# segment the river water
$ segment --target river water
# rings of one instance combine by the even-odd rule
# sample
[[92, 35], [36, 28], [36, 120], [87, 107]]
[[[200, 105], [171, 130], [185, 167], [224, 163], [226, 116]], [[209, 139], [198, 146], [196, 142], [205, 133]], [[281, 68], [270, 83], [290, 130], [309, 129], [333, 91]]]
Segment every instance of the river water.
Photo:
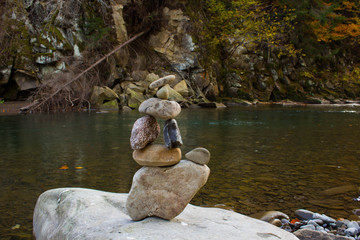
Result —
[[[205, 147], [212, 153], [209, 165], [211, 172], [208, 182], [192, 200], [193, 205], [220, 207], [249, 215], [268, 210], [279, 210], [291, 216], [296, 209], [303, 208], [338, 218], [349, 218], [353, 209], [360, 208], [360, 204], [352, 199], [359, 196], [360, 168], [360, 107], [280, 107], [265, 106], [261, 107], [237, 107], [221, 109], [183, 109], [177, 120], [184, 143], [182, 147], [183, 155], [195, 147]], [[32, 216], [37, 197], [46, 190], [61, 187], [82, 187], [114, 192], [129, 192], [133, 175], [140, 167], [131, 159], [132, 152], [129, 141], [132, 124], [142, 115], [136, 111], [115, 113], [77, 113], [0, 116], [0, 239], [30, 239], [32, 231]], [[156, 142], [161, 143], [163, 140], [161, 136]], [[161, 127], [165, 122], [159, 121]]]

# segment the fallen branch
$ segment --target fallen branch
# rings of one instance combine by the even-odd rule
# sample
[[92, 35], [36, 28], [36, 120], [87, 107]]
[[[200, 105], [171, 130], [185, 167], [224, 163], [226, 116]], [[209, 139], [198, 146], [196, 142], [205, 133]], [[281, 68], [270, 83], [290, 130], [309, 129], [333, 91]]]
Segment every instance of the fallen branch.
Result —
[[74, 78], [59, 88], [52, 94], [50, 96], [43, 100], [36, 101], [29, 105], [21, 109], [21, 111], [26, 112], [33, 111], [35, 110], [51, 99], [63, 89], [79, 79], [85, 74], [93, 68], [109, 57], [128, 44], [132, 42], [148, 31], [144, 31], [137, 34], [128, 40], [117, 47], [113, 50], [97, 61], [82, 72], [79, 74]]

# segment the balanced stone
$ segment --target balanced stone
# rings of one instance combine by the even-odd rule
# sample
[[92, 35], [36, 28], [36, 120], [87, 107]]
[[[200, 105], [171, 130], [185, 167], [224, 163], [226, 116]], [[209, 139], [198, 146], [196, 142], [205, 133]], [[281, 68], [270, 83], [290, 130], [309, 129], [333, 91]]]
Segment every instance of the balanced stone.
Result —
[[164, 86], [165, 85], [172, 82], [176, 78], [175, 75], [169, 75], [164, 77], [163, 77], [151, 83], [149, 86], [150, 89], [153, 89]]
[[148, 115], [138, 119], [134, 124], [131, 133], [130, 142], [132, 149], [136, 150], [139, 149], [145, 148], [148, 144], [156, 140], [160, 132], [160, 127], [155, 118], [149, 115]]
[[150, 216], [155, 216], [169, 220], [181, 213], [200, 188], [205, 184], [209, 176], [210, 170], [206, 165], [199, 165], [187, 160], [181, 160], [179, 163], [171, 167], [165, 167], [161, 168], [153, 167], [143, 167], [135, 173], [131, 189], [127, 201], [126, 206], [129, 216], [134, 220], [140, 220]]
[[174, 101], [162, 100], [158, 98], [150, 98], [141, 103], [139, 107], [139, 112], [147, 114], [157, 118], [165, 119], [165, 120], [174, 118], [181, 112], [181, 108], [179, 104], [178, 103]]
[[180, 148], [178, 148], [168, 149], [166, 146], [157, 144], [153, 144], [139, 150], [135, 150], [133, 153], [133, 158], [139, 165], [146, 166], [169, 166], [173, 165], [177, 163], [181, 160], [181, 152]]
[[179, 147], [183, 144], [179, 128], [175, 119], [168, 119], [170, 120], [165, 121], [164, 129], [163, 130], [165, 145], [169, 148], [177, 148]]
[[189, 152], [185, 154], [186, 159], [187, 159], [199, 164], [206, 164], [209, 162], [210, 158], [210, 153], [207, 149], [200, 147], [195, 149], [194, 149]]
[[169, 90], [167, 86], [167, 85], [162, 87], [157, 91], [156, 95], [158, 98], [167, 100], [169, 97]]

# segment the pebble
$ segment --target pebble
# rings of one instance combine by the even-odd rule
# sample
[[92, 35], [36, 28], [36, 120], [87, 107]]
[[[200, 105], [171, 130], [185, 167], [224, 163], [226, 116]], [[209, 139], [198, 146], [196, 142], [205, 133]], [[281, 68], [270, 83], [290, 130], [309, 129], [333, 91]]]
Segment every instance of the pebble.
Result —
[[156, 96], [161, 99], [167, 100], [169, 97], [169, 89], [165, 86], [162, 87], [157, 91]]
[[169, 166], [173, 165], [177, 163], [181, 160], [181, 152], [180, 148], [176, 148], [168, 149], [166, 146], [157, 144], [153, 144], [139, 150], [135, 150], [133, 153], [133, 158], [139, 165], [144, 166]]
[[149, 88], [152, 89], [158, 88], [170, 83], [176, 78], [175, 75], [169, 75], [164, 77], [163, 77], [157, 80], [156, 80], [149, 85]]
[[200, 165], [186, 160], [182, 160], [177, 164], [170, 167], [164, 167], [160, 168], [156, 167], [143, 167], [135, 173], [131, 189], [127, 201], [126, 206], [129, 216], [134, 220], [141, 220], [149, 216], [155, 216], [169, 220], [180, 214], [197, 192], [206, 182], [210, 173], [210, 169], [205, 165]]
[[135, 121], [131, 133], [130, 141], [131, 147], [133, 150], [142, 149], [146, 147], [149, 143], [151, 143], [156, 140], [160, 132], [160, 127], [155, 118], [151, 116], [147, 115], [147, 116], [142, 117]]
[[[185, 154], [185, 158], [196, 163], [201, 164], [206, 164], [209, 162], [210, 158], [210, 153], [206, 148], [198, 147], [200, 148], [196, 148]], [[277, 212], [275, 211], [270, 211], [273, 212]]]
[[150, 115], [156, 118], [164, 119], [165, 120], [172, 119], [179, 115], [181, 111], [181, 107], [178, 103], [174, 101], [162, 100], [158, 98], [150, 98], [141, 103], [138, 110], [142, 113]]
[[301, 219], [305, 220], [309, 220], [313, 219], [313, 217], [314, 213], [308, 210], [303, 209], [299, 209], [295, 211], [295, 215], [299, 217]]
[[165, 144], [168, 148], [179, 148], [183, 144], [179, 128], [175, 119], [170, 119], [166, 121], [165, 122], [163, 131]]

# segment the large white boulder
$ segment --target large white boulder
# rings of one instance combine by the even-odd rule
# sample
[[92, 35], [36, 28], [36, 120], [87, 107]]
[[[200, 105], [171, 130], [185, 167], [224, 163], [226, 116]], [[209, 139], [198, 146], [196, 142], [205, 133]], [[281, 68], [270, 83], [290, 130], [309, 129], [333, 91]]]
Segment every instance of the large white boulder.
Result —
[[159, 240], [170, 239], [195, 239], [199, 240], [220, 239], [245, 239], [258, 240], [262, 239], [271, 240], [277, 240], [281, 239], [292, 240], [298, 239], [292, 234], [278, 228], [268, 223], [258, 220], [233, 212], [221, 209], [197, 207], [189, 204], [182, 213], [170, 221], [154, 217], [147, 218], [141, 221], [132, 221], [126, 213], [125, 206], [126, 200], [128, 195], [121, 193], [112, 193], [94, 190], [78, 188], [62, 188], [50, 190], [45, 192], [39, 197], [34, 211], [33, 226], [34, 235], [37, 240], [66, 239], [85, 239], [89, 240], [110, 239], [117, 240], [134, 239], [138, 240], [145, 239]]

